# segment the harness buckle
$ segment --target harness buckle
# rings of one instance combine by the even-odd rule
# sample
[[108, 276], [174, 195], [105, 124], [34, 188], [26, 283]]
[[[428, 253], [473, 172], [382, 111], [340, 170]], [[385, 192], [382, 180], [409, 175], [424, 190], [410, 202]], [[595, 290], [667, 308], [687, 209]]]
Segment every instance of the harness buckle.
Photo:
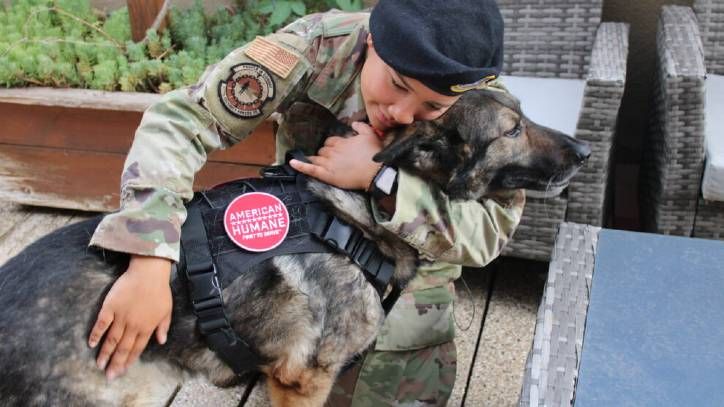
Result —
[[291, 181], [296, 180], [297, 172], [287, 164], [283, 164], [281, 165], [277, 165], [264, 167], [260, 169], [260, 174], [263, 178], [270, 179], [280, 180], [285, 181]]
[[394, 272], [394, 264], [382, 254], [373, 241], [365, 238], [363, 233], [353, 226], [334, 216], [320, 216], [316, 221], [312, 233], [316, 234], [319, 238], [339, 252], [346, 255], [351, 261], [362, 269], [366, 277], [382, 298]]
[[189, 272], [187, 275], [190, 291], [191, 302], [195, 309], [201, 310], [215, 306], [217, 302], [222, 303], [222, 292], [215, 265], [212, 264], [209, 269], [205, 271], [194, 273]]
[[347, 246], [355, 230], [350, 225], [342, 223], [337, 217], [333, 217], [323, 235], [323, 240], [338, 250], [344, 252], [347, 248]]

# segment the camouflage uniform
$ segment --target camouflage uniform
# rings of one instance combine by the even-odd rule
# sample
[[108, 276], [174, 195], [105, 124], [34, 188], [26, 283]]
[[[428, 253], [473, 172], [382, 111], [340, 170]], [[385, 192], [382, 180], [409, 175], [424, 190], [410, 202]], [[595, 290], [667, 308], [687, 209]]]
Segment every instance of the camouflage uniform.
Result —
[[[263, 39], [258, 39], [230, 53], [224, 60], [208, 68], [197, 85], [168, 93], [145, 113], [126, 161], [122, 179], [121, 210], [107, 216], [97, 228], [90, 244], [118, 251], [178, 260], [180, 228], [186, 215], [183, 203], [191, 198], [193, 177], [213, 150], [231, 146], [245, 137], [273, 112], [277, 111], [277, 160], [290, 148], [301, 148], [308, 154], [315, 154], [321, 140], [298, 140], [286, 131], [285, 110], [295, 101], [313, 101], [327, 108], [345, 123], [366, 120], [359, 75], [365, 56], [369, 14], [329, 12], [308, 16]], [[372, 201], [374, 215], [380, 224], [399, 235], [420, 252], [423, 261], [417, 277], [411, 282], [387, 319], [375, 345], [364, 361], [353, 397], [347, 389], [335, 388], [333, 396], [345, 395], [356, 406], [389, 404], [414, 405], [443, 405], [449, 396], [455, 379], [454, 329], [452, 319], [453, 281], [461, 275], [461, 265], [483, 266], [497, 256], [519, 222], [524, 199], [521, 191], [503, 200], [486, 200], [482, 202], [453, 202], [418, 178], [401, 170], [399, 178], [395, 212], [390, 219]]]

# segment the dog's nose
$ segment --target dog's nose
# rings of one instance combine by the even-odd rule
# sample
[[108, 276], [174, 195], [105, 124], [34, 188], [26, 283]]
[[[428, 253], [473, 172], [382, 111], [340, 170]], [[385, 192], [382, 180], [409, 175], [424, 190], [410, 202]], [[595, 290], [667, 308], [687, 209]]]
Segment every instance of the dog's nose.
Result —
[[580, 142], [575, 144], [574, 152], [577, 160], [577, 164], [582, 165], [590, 157], [591, 153], [591, 147], [586, 143]]

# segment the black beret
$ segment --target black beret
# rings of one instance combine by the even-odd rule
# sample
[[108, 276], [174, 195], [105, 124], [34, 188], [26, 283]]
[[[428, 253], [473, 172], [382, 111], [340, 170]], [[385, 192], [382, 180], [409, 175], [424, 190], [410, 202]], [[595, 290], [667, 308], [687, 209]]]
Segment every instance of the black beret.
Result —
[[503, 20], [495, 0], [380, 0], [372, 11], [370, 18], [370, 29], [376, 51], [383, 61], [401, 74], [418, 80], [434, 91], [447, 95], [458, 95], [467, 90], [482, 87], [499, 75], [502, 66], [503, 50]]

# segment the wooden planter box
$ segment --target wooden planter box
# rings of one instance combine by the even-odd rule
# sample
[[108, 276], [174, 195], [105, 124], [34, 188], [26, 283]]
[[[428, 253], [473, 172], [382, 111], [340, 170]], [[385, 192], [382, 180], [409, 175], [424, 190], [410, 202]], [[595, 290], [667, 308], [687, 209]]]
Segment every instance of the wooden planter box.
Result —
[[[118, 208], [120, 177], [124, 161], [135, 131], [146, 108], [162, 96], [154, 94], [45, 88], [0, 89], [0, 200], [13, 201], [23, 204], [94, 211], [108, 211]], [[272, 123], [267, 121], [249, 137], [233, 148], [212, 154], [203, 170], [196, 176], [195, 189], [207, 188], [231, 179], [257, 176], [259, 168], [274, 162], [274, 140]]]

